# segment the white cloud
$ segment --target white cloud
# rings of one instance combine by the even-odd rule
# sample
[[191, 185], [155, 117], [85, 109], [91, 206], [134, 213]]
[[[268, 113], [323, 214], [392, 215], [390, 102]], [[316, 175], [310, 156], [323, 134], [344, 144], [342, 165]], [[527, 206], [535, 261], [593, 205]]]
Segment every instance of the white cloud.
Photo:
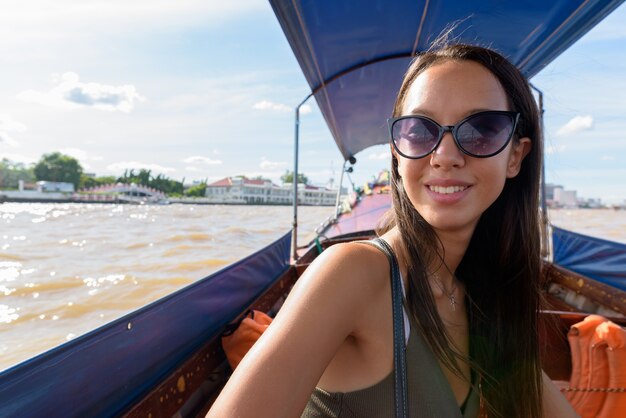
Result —
[[258, 102], [253, 105], [253, 109], [262, 110], [267, 110], [281, 112], [291, 112], [295, 109], [291, 107], [284, 104], [275, 103], [267, 100], [262, 101]]
[[[271, 101], [264, 100], [254, 104], [253, 109], [261, 110], [265, 110], [285, 113], [290, 112], [294, 112], [296, 108], [284, 104], [271, 102]], [[312, 110], [311, 106], [305, 104], [300, 107], [300, 114], [302, 115], [311, 114]]]
[[389, 160], [391, 159], [391, 155], [390, 151], [383, 151], [385, 152], [377, 153], [373, 153], [369, 154], [368, 159], [371, 160]]
[[0, 131], [0, 144], [5, 144], [14, 148], [15, 148], [19, 147], [19, 143], [7, 133], [2, 131]]
[[185, 167], [185, 170], [191, 172], [197, 172], [200, 170], [196, 167], [192, 166], [187, 166], [189, 167]]
[[262, 158], [262, 160], [259, 166], [261, 169], [266, 170], [274, 170], [282, 167], [286, 167], [288, 163], [284, 162], [276, 162], [270, 161], [264, 158]]
[[614, 161], [616, 157], [612, 156], [605, 155], [600, 158], [604, 161]]
[[78, 74], [71, 72], [65, 72], [57, 81], [57, 85], [47, 92], [42, 92], [34, 90], [25, 90], [16, 95], [19, 100], [29, 103], [35, 103], [52, 107], [63, 107], [68, 108], [91, 107], [104, 110], [113, 111], [117, 110], [128, 113], [134, 108], [136, 102], [146, 99], [137, 93], [135, 86], [131, 85], [122, 85], [116, 86], [90, 82], [80, 82]]
[[135, 161], [125, 161], [111, 164], [106, 167], [109, 171], [113, 172], [118, 173], [122, 172], [127, 169], [133, 169], [137, 170], [142, 169], [150, 170], [156, 175], [159, 173], [167, 173], [176, 171], [176, 169], [170, 167], [166, 167], [155, 164], [144, 163]]
[[92, 155], [85, 151], [77, 148], [64, 148], [59, 150], [63, 154], [69, 155], [81, 161], [101, 161], [103, 158], [100, 156], [96, 156]]
[[190, 156], [182, 161], [188, 164], [196, 164], [217, 165], [221, 165], [223, 161], [219, 160], [215, 160], [208, 157], [200, 156]]
[[0, 160], [4, 158], [5, 158], [13, 162], [17, 163], [30, 164], [35, 163], [39, 160], [36, 158], [27, 156], [20, 154], [5, 153], [3, 152], [0, 156]]
[[68, 155], [77, 159], [85, 170], [92, 170], [93, 167], [88, 163], [91, 161], [101, 161], [104, 159], [100, 156], [96, 156], [92, 155], [85, 151], [81, 149], [75, 148], [64, 148], [59, 150], [63, 154]]
[[587, 115], [585, 116], [577, 116], [573, 118], [560, 128], [555, 135], [560, 136], [570, 135], [579, 132], [592, 129], [594, 121], [591, 115]]
[[13, 119], [10, 115], [4, 114], [0, 114], [0, 131], [6, 131], [23, 132], [27, 129], [25, 125], [20, 122]]
[[26, 126], [12, 118], [10, 115], [4, 114], [0, 114], [0, 142], [15, 148], [20, 146], [17, 140], [15, 140], [9, 132], [23, 132], [26, 130]]
[[3, 3], [3, 10], [0, 14], [0, 37], [4, 41], [15, 43], [19, 42], [19, 37], [11, 36], [20, 31], [32, 38], [65, 38], [71, 34], [80, 35], [79, 29], [87, 29], [92, 33], [96, 31], [115, 36], [127, 33], [135, 33], [144, 28], [175, 28], [192, 24], [210, 25], [221, 24], [238, 16], [268, 12], [269, 6], [257, 0], [218, 1], [188, 0], [179, 2], [168, 0], [135, 0], [131, 1], [119, 0], [100, 1], [66, 0], [8, 0]]

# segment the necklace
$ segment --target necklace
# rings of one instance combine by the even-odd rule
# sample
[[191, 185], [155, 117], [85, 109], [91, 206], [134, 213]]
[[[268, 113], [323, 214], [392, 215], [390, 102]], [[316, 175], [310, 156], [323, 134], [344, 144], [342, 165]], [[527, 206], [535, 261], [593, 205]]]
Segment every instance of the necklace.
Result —
[[453, 311], [456, 311], [456, 306], [457, 302], [456, 299], [455, 292], [457, 288], [457, 284], [455, 282], [453, 287], [450, 292], [446, 291], [443, 285], [440, 281], [439, 275], [435, 273], [432, 274], [435, 283], [437, 286], [447, 298], [448, 298]]

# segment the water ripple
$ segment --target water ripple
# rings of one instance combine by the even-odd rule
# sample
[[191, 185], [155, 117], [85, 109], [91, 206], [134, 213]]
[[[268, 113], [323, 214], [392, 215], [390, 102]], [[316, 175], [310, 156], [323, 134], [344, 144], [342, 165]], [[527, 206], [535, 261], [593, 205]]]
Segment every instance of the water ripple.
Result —
[[[29, 204], [5, 203], [0, 206], [0, 370], [84, 333], [175, 291], [248, 255], [290, 231], [293, 214], [291, 207], [215, 206], [170, 205], [166, 206], [134, 206], [95, 204]], [[550, 211], [551, 220], [557, 225], [587, 234], [626, 242], [626, 211], [562, 211]], [[306, 207], [299, 209], [300, 244], [304, 244], [316, 226], [332, 212], [332, 208]]]

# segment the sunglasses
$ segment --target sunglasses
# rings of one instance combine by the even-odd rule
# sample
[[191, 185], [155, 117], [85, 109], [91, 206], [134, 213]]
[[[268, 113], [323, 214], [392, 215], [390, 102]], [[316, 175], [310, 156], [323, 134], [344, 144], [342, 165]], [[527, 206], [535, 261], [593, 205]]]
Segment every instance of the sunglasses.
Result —
[[478, 158], [486, 158], [496, 155], [504, 149], [512, 137], [517, 125], [520, 114], [516, 112], [506, 111], [484, 111], [469, 116], [453, 126], [443, 126], [429, 118], [417, 115], [394, 118], [388, 120], [392, 144], [396, 151], [405, 158], [414, 159], [422, 158], [433, 152], [440, 144], [445, 133], [450, 131], [458, 148], [467, 155]]

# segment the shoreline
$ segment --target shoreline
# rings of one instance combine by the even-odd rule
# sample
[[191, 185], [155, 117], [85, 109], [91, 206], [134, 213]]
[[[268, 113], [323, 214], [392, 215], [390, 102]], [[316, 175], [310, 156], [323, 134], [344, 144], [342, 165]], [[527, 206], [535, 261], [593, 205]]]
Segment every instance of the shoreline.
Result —
[[[53, 203], [100, 204], [117, 204], [140, 205], [161, 205], [182, 204], [224, 206], [268, 206], [272, 207], [279, 206], [292, 206], [292, 203], [244, 203], [214, 202], [208, 201], [202, 198], [187, 198], [189, 199], [177, 198], [167, 199], [163, 201], [137, 200], [122, 199], [104, 200], [71, 199], [54, 197], [50, 198], [39, 197], [35, 198], [25, 198], [7, 197], [0, 194], [0, 204], [5, 203]], [[336, 205], [314, 205], [298, 204], [299, 207], [307, 206], [316, 207], [333, 207]]]
[[[264, 203], [258, 202], [252, 203], [216, 202], [210, 201], [204, 198], [174, 198], [162, 200], [156, 200], [152, 201], [143, 199], [137, 199], [135, 200], [126, 198], [120, 199], [117, 198], [104, 200], [63, 198], [58, 196], [50, 197], [10, 197], [0, 194], [0, 204], [5, 203], [67, 203], [90, 204], [118, 204], [141, 205], [158, 205], [181, 204], [210, 205], [217, 206], [221, 205], [228, 206], [292, 206], [292, 203]], [[595, 207], [586, 207], [582, 206], [574, 207], [548, 207], [549, 211], [589, 209], [587, 210], [608, 210], [615, 211], [626, 210], [626, 205], [614, 205]], [[298, 207], [308, 206], [315, 207], [331, 207], [335, 204], [321, 205], [299, 204]]]
[[[0, 190], [0, 204], [5, 203], [60, 203], [113, 204], [150, 205], [186, 204], [205, 205], [248, 206], [292, 206], [293, 202], [285, 203], [266, 203], [262, 202], [248, 203], [244, 201], [240, 202], [217, 202], [205, 197], [168, 197], [156, 199], [151, 199], [138, 196], [98, 195], [93, 194], [84, 196], [59, 192], [22, 192], [11, 190]], [[587, 206], [559, 207], [552, 207], [548, 206], [548, 210], [564, 210], [581, 209], [600, 210], [604, 209], [617, 211], [622, 210], [626, 210], [626, 203], [620, 204], [615, 203], [591, 207]], [[300, 203], [297, 207], [308, 206], [332, 207], [336, 204], [304, 204]]]

